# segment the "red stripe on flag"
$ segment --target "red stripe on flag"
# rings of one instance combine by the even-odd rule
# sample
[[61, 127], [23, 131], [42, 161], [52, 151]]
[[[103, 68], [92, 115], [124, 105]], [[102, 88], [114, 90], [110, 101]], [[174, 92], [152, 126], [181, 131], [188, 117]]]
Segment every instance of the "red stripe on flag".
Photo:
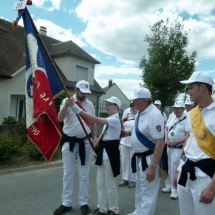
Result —
[[47, 161], [51, 161], [50, 160], [53, 154], [60, 141], [61, 137], [61, 129], [57, 118], [57, 114], [52, 96], [51, 91], [47, 77], [44, 72], [40, 70], [36, 70], [34, 74], [33, 80], [33, 98], [34, 116], [37, 120], [28, 128], [28, 134], [31, 139], [35, 142], [39, 149], [41, 150]]

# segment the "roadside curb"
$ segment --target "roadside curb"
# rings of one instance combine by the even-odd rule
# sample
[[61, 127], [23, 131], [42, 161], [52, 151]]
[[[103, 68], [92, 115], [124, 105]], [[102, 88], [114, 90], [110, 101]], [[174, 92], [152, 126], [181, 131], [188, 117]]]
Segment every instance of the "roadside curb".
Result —
[[63, 167], [63, 163], [61, 159], [60, 161], [54, 161], [47, 164], [46, 163], [38, 165], [34, 165], [18, 168], [9, 169], [5, 170], [0, 170], [0, 176], [2, 175], [6, 175], [18, 173], [30, 171], [41, 169], [47, 169], [57, 167]]
[[[54, 161], [47, 164], [46, 163], [37, 165], [33, 165], [24, 167], [8, 169], [4, 170], [0, 170], [0, 176], [4, 175], [8, 175], [18, 173], [37, 170], [44, 169], [46, 169], [58, 167], [62, 167], [63, 169], [63, 161], [61, 160], [58, 161]], [[91, 161], [89, 162], [95, 162], [95, 158], [91, 157]], [[76, 160], [76, 164], [77, 166], [77, 162]]]

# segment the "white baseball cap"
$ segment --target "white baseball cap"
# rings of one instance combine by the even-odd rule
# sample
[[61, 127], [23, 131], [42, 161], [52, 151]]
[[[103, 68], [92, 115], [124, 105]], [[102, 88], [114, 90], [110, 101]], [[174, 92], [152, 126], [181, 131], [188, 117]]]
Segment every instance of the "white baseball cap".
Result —
[[185, 105], [183, 101], [176, 101], [174, 105], [171, 107], [180, 108], [185, 108]]
[[82, 80], [76, 83], [76, 88], [80, 88], [78, 89], [83, 93], [91, 93], [89, 86], [89, 83], [86, 81]]
[[154, 103], [154, 104], [161, 105], [161, 101], [160, 100], [156, 100]]
[[185, 105], [194, 105], [194, 101], [193, 103], [190, 99], [188, 99], [185, 101]]
[[197, 82], [205, 83], [210, 85], [213, 86], [214, 82], [213, 78], [206, 72], [193, 72], [191, 76], [188, 80], [180, 81], [180, 83], [184, 84], [188, 84], [192, 83]]
[[131, 97], [129, 97], [129, 100], [133, 100], [139, 98], [151, 98], [151, 94], [149, 90], [146, 88], [139, 88], [137, 89], [136, 89]]
[[116, 104], [120, 109], [121, 104], [120, 100], [116, 97], [112, 96], [108, 99], [103, 99], [103, 101], [104, 101]]

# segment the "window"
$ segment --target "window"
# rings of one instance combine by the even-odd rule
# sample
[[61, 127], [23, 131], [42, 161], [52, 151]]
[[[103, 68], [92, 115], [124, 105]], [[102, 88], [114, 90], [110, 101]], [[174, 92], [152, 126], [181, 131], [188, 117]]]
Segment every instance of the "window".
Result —
[[75, 81], [77, 82], [81, 80], [85, 80], [88, 81], [88, 68], [83, 67], [76, 65]]
[[17, 121], [18, 119], [19, 121], [19, 119], [24, 117], [25, 115], [25, 107], [24, 98], [18, 98], [12, 97], [10, 103], [10, 110], [9, 115], [15, 117]]

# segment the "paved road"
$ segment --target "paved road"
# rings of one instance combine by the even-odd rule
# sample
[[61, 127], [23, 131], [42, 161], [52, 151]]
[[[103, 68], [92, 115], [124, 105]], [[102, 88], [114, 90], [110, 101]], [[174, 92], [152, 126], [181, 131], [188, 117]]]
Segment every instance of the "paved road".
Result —
[[[54, 162], [49, 165], [45, 165], [34, 167], [23, 168], [18, 170], [0, 171], [0, 215], [52, 215], [53, 210], [57, 208], [61, 204], [62, 178], [63, 171], [61, 162]], [[158, 198], [155, 215], [179, 215], [178, 200], [172, 200], [169, 198], [169, 194], [163, 194], [160, 190]], [[123, 188], [117, 187], [119, 196], [120, 215], [126, 215], [134, 210], [134, 189], [130, 189], [126, 187]], [[96, 176], [96, 167], [92, 161], [90, 173], [89, 205], [91, 209], [95, 209], [97, 204], [97, 199], [96, 184], [95, 180]], [[73, 199], [74, 198], [73, 210], [66, 215], [80, 215], [81, 213], [77, 199], [78, 191], [78, 180], [77, 169], [75, 175]], [[116, 178], [117, 185], [121, 180], [121, 175]], [[164, 186], [164, 181], [161, 181], [161, 185], [160, 189]]]

